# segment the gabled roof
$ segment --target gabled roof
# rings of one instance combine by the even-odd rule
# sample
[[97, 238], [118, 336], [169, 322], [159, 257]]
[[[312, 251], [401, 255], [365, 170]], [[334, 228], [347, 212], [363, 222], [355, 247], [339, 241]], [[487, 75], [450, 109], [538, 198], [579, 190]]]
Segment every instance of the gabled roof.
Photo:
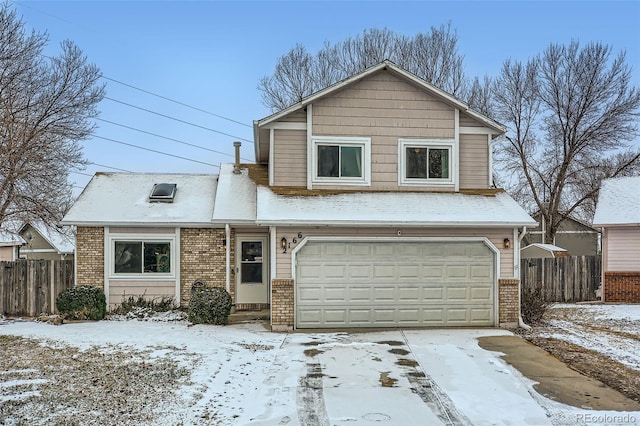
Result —
[[[600, 233], [600, 231], [581, 219], [576, 218], [570, 215], [565, 215], [565, 219], [562, 221], [568, 221], [573, 222], [577, 224], [582, 227], [587, 228], [584, 232]], [[531, 215], [535, 220], [540, 221], [541, 213], [540, 211], [536, 211]], [[560, 214], [564, 214], [562, 211]]]
[[254, 121], [254, 134], [256, 154], [256, 158], [258, 158], [258, 149], [259, 145], [258, 136], [258, 129], [287, 115], [300, 110], [320, 99], [330, 95], [373, 74], [383, 70], [387, 70], [408, 82], [427, 91], [443, 101], [460, 110], [466, 113], [486, 126], [496, 131], [496, 134], [502, 134], [506, 132], [506, 127], [492, 119], [470, 108], [469, 105], [443, 90], [431, 84], [417, 76], [401, 68], [389, 60], [385, 60], [364, 70], [363, 71], [327, 87], [304, 98], [300, 101], [288, 107], [262, 119]]
[[335, 226], [442, 226], [483, 227], [498, 226], [502, 227], [537, 226], [536, 222], [505, 192], [499, 192], [494, 195], [475, 195], [455, 193], [395, 192], [362, 192], [306, 197], [281, 195], [275, 193], [268, 188], [260, 186], [257, 190], [257, 215], [256, 222], [261, 225], [283, 224]]
[[0, 230], [0, 247], [20, 246], [21, 245], [26, 244], [26, 242], [21, 236], [9, 231]]
[[635, 177], [626, 177], [609, 179], [603, 180], [600, 190], [593, 222], [593, 226], [622, 225], [640, 225], [640, 176]]
[[[195, 226], [210, 225], [216, 195], [217, 175], [203, 174], [168, 174], [146, 173], [101, 173], [95, 174], [61, 222], [66, 225], [89, 225], [94, 226], [117, 225], [142, 225]], [[172, 203], [149, 202], [149, 196], [155, 183], [177, 183], [175, 198]]]
[[[51, 226], [49, 226], [41, 222], [33, 222], [24, 225], [21, 230], [21, 234], [26, 227], [30, 225], [34, 229], [38, 232], [43, 239], [56, 250], [58, 254], [72, 254], [75, 250], [75, 246], [72, 235], [70, 235], [70, 229], [57, 229]], [[66, 230], [69, 234], [65, 233]]]

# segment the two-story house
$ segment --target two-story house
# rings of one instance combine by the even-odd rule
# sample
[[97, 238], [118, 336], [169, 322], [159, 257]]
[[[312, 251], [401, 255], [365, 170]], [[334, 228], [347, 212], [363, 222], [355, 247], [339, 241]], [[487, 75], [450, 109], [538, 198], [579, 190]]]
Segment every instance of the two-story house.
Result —
[[[62, 223], [77, 225], [77, 283], [103, 286], [112, 306], [125, 294], [136, 292], [154, 296], [158, 284], [181, 305], [186, 305], [195, 281], [228, 288], [238, 309], [270, 308], [272, 329], [419, 326], [505, 326], [519, 323], [519, 249], [527, 227], [538, 225], [505, 191], [492, 187], [491, 146], [506, 131], [502, 125], [470, 109], [465, 103], [386, 61], [307, 97], [298, 103], [254, 123], [255, 165], [223, 164], [218, 176], [172, 175], [142, 175], [102, 174], [94, 177]], [[152, 189], [162, 183], [172, 199], [153, 200]], [[167, 254], [168, 269], [159, 271], [155, 257], [159, 251]], [[123, 186], [135, 177], [141, 183], [122, 194]], [[121, 266], [133, 259], [137, 259], [131, 268]], [[197, 209], [197, 220], [186, 219]]]

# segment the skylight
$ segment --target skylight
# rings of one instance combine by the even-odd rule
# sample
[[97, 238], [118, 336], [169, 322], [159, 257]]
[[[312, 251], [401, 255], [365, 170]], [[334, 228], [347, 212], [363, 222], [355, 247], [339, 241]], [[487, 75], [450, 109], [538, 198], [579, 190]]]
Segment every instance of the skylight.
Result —
[[153, 188], [149, 197], [149, 202], [173, 202], [177, 188], [177, 184], [169, 183], [160, 183], [158, 184], [154, 184]]

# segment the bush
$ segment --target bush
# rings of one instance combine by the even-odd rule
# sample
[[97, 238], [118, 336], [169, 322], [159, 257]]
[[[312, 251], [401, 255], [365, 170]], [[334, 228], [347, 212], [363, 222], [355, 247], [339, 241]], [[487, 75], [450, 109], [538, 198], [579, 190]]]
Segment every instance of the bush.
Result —
[[194, 288], [189, 304], [188, 311], [188, 320], [195, 324], [202, 323], [209, 324], [222, 325], [227, 324], [232, 305], [232, 299], [228, 292], [222, 288], [212, 287]]
[[92, 286], [76, 286], [63, 291], [56, 297], [56, 307], [63, 318], [75, 320], [102, 320], [106, 315], [106, 298], [104, 293], [100, 288]]
[[112, 314], [121, 315], [127, 315], [137, 317], [145, 317], [151, 314], [159, 312], [165, 312], [173, 310], [175, 306], [173, 298], [164, 296], [158, 300], [158, 298], [150, 299], [146, 298], [143, 296], [130, 296], [126, 299], [111, 312]]
[[542, 318], [549, 307], [550, 303], [545, 301], [542, 292], [541, 288], [531, 289], [532, 288], [524, 289], [523, 287], [521, 294], [521, 310], [523, 321], [529, 325], [535, 325], [541, 322]]

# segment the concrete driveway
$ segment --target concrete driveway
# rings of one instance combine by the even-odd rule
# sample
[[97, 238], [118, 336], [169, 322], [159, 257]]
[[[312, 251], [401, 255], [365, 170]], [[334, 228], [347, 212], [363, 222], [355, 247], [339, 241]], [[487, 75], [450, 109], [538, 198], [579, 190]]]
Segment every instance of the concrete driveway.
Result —
[[[355, 333], [296, 333], [286, 336], [280, 348], [287, 353], [303, 352], [305, 358], [299, 365], [288, 357], [275, 361], [266, 384], [273, 396], [273, 406], [288, 400], [296, 400], [296, 411], [275, 419], [270, 412], [247, 419], [251, 425], [275, 424], [314, 425], [471, 425], [494, 424], [517, 425], [539, 425], [552, 424], [544, 408], [536, 401], [526, 380], [499, 358], [497, 353], [484, 350], [478, 346], [477, 337], [512, 334], [497, 329], [466, 330], [401, 330]], [[297, 378], [297, 383], [292, 383], [292, 376]]]

